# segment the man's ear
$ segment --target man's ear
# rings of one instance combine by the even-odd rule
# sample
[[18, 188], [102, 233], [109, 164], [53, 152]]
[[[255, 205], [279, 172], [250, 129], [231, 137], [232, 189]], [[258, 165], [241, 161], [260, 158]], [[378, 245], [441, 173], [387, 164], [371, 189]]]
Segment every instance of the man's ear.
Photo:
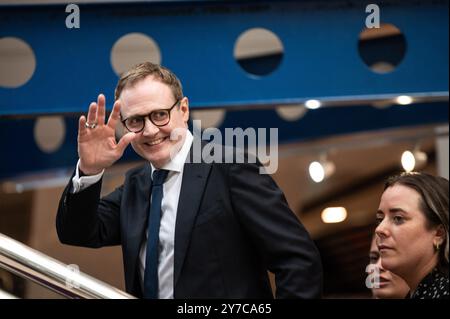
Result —
[[180, 110], [182, 111], [183, 115], [183, 121], [186, 123], [188, 123], [189, 117], [189, 101], [187, 97], [183, 97], [183, 98], [180, 102]]

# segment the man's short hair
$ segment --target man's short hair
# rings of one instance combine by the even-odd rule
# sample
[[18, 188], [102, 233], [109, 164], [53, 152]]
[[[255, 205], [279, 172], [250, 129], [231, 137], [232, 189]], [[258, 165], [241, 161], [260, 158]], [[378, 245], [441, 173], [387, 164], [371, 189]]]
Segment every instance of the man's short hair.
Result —
[[169, 86], [171, 89], [174, 96], [175, 100], [181, 100], [183, 97], [182, 86], [180, 81], [176, 75], [170, 70], [160, 65], [154, 64], [150, 62], [145, 62], [136, 65], [126, 72], [122, 74], [117, 84], [115, 91], [115, 100], [119, 99], [120, 95], [125, 88], [130, 87], [149, 76], [153, 76], [157, 80]]

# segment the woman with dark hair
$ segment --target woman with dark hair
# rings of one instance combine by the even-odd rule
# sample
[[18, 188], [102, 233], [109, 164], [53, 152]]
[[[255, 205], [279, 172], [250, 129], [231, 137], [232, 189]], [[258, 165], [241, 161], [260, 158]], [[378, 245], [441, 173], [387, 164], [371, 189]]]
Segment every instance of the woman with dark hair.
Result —
[[449, 222], [449, 183], [447, 179], [423, 173], [405, 173], [391, 178], [386, 182], [384, 191], [381, 198], [377, 214], [378, 225], [376, 229], [377, 243], [382, 260], [382, 267], [402, 277], [407, 283], [411, 289], [409, 297], [414, 298], [449, 298], [449, 274], [448, 270], [449, 260], [448, 226]]

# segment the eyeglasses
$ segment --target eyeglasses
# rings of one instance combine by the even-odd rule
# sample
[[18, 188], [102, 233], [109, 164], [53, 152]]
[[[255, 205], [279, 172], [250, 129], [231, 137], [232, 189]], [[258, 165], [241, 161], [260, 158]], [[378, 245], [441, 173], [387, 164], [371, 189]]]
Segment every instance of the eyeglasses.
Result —
[[170, 113], [173, 108], [181, 101], [177, 100], [170, 108], [166, 109], [161, 109], [155, 110], [146, 115], [140, 115], [132, 116], [121, 121], [126, 128], [131, 132], [138, 133], [144, 129], [145, 125], [145, 120], [148, 116], [149, 119], [155, 126], [160, 127], [167, 125], [170, 121]]

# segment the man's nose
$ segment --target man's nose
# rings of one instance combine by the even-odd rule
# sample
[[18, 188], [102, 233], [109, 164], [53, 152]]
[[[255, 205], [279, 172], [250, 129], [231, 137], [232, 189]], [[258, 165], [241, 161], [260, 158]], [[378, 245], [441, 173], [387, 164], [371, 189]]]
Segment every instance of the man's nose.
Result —
[[145, 117], [144, 122], [143, 136], [152, 136], [158, 133], [159, 132], [159, 128], [150, 121], [149, 117]]

